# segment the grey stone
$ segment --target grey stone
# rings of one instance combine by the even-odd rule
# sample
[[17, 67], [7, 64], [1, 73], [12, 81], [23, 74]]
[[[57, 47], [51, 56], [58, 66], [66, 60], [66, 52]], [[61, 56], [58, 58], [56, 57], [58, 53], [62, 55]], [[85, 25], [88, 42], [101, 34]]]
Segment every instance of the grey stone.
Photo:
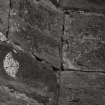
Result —
[[9, 16], [8, 18], [9, 14], [9, 0], [0, 0], [0, 32], [4, 33], [2, 34], [6, 34], [6, 33], [8, 30], [8, 20]]
[[60, 64], [59, 49], [60, 37], [62, 34], [62, 33], [63, 13], [54, 6], [50, 1], [46, 0], [45, 1], [41, 0], [40, 1], [34, 0], [12, 0], [12, 5], [13, 7], [11, 11], [11, 17], [10, 22], [11, 20], [10, 29], [9, 40], [10, 40], [15, 43], [18, 43], [25, 51], [29, 52], [29, 51], [41, 59], [44, 60], [49, 63], [58, 68]]
[[105, 97], [105, 74], [101, 73], [97, 73], [83, 72], [67, 71], [63, 71], [65, 72], [62, 72], [61, 79], [61, 91], [59, 105], [104, 105], [105, 103], [104, 99]]
[[[51, 66], [49, 64], [43, 63], [40, 62], [33, 58], [28, 54], [20, 51], [14, 52], [12, 47], [9, 46], [5, 44], [6, 45], [0, 45], [0, 78], [0, 86], [8, 87], [8, 88], [13, 90], [15, 93], [15, 91], [19, 93], [20, 94], [24, 94], [30, 99], [32, 99], [38, 101], [38, 103], [48, 104], [50, 105], [54, 104], [56, 100], [57, 84], [57, 79], [56, 75], [53, 71]], [[8, 52], [11, 52], [13, 56], [14, 59], [18, 61], [19, 65], [19, 66], [18, 70], [16, 74], [16, 78], [14, 78], [8, 75], [4, 69], [3, 65], [3, 61], [5, 58], [6, 54], [10, 53]], [[15, 101], [11, 100], [11, 103]], [[7, 100], [7, 101], [9, 100], [5, 99], [3, 100]], [[2, 103], [0, 100], [0, 104]], [[15, 96], [18, 97], [18, 95]], [[13, 96], [14, 98], [16, 97], [14, 96]], [[15, 94], [14, 92], [13, 95]], [[5, 94], [4, 92], [3, 94]], [[4, 96], [5, 98], [5, 95]]]
[[80, 10], [88, 11], [93, 12], [101, 13], [105, 13], [105, 0], [61, 0], [60, 3], [61, 7], [64, 9], [68, 9], [69, 10], [70, 9], [75, 11]]
[[75, 69], [95, 71], [104, 71], [105, 65], [104, 66], [105, 61], [104, 56], [105, 44], [105, 40], [104, 36], [105, 32], [105, 18], [102, 14], [102, 16], [100, 16], [96, 14], [88, 13], [84, 13], [70, 12], [70, 14], [69, 15], [65, 15], [65, 28], [64, 37], [63, 52], [64, 68], [67, 69]]

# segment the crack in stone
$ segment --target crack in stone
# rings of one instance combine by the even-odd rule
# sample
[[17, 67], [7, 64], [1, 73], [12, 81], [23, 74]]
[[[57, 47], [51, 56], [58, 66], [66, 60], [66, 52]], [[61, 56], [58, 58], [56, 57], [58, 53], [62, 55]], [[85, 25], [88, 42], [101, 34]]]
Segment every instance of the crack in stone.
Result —
[[105, 71], [99, 70], [101, 71], [90, 70], [92, 71], [87, 70], [77, 69], [66, 69], [63, 71], [72, 71], [77, 72], [81, 72], [94, 73], [105, 73]]
[[63, 16], [63, 21], [62, 30], [62, 34], [60, 38], [60, 43], [59, 41], [60, 45], [59, 43], [59, 49], [60, 63], [60, 68], [58, 72], [58, 82], [57, 95], [56, 105], [60, 105], [59, 104], [60, 99], [59, 101], [61, 90], [61, 72], [64, 71], [63, 62], [63, 37], [65, 29], [65, 24], [64, 26], [65, 20], [65, 16]]
[[6, 37], [8, 38], [10, 26], [10, 16], [12, 5], [12, 4], [11, 0], [9, 0], [9, 6], [8, 19], [8, 29], [7, 27]]

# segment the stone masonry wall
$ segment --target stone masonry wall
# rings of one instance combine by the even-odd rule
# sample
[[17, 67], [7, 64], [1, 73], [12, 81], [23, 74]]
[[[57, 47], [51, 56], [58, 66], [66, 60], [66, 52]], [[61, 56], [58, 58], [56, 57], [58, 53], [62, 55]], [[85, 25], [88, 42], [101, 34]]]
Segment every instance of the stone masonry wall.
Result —
[[0, 105], [105, 105], [105, 0], [0, 0]]

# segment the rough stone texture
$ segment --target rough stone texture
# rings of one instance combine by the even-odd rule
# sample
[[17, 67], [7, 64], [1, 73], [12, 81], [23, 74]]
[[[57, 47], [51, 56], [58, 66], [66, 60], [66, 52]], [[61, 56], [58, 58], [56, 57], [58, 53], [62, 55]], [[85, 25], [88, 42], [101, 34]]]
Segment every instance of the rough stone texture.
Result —
[[3, 32], [5, 34], [7, 32], [8, 28], [8, 20], [9, 6], [9, 0], [0, 0], [0, 32]]
[[0, 86], [0, 104], [3, 105], [29, 105], [27, 104], [36, 105], [44, 105], [37, 102], [37, 101], [27, 97], [26, 95], [18, 92], [13, 92], [13, 90], [8, 88], [9, 87], [4, 86]]
[[[10, 101], [11, 104], [12, 104], [12, 101], [14, 103], [15, 102], [15, 97], [21, 97], [22, 94], [24, 97], [28, 98], [28, 99], [26, 99], [28, 101], [28, 99], [30, 100], [30, 99], [33, 100], [33, 102], [35, 101], [36, 102], [37, 101], [38, 103], [41, 103], [40, 105], [44, 104], [53, 105], [55, 103], [55, 100], [56, 100], [56, 88], [57, 88], [57, 78], [56, 78], [56, 74], [52, 71], [52, 68], [48, 64], [42, 63], [32, 58], [31, 56], [25, 53], [21, 52], [20, 51], [16, 53], [13, 52], [13, 49], [8, 46], [4, 46], [4, 45], [2, 45], [0, 46], [0, 57], [1, 59], [0, 59], [0, 87], [7, 87], [9, 90], [11, 90], [10, 92], [8, 92], [8, 94], [4, 92], [3, 94], [4, 94], [4, 97], [3, 96], [0, 98], [0, 104], [2, 104], [3, 102], [8, 102], [8, 100]], [[15, 60], [17, 60], [19, 62], [19, 65], [20, 65], [19, 68], [18, 72], [17, 71], [16, 78], [14, 79], [14, 78], [12, 78], [12, 76], [11, 77], [6, 73], [6, 71], [4, 70], [4, 68], [3, 68], [3, 60], [8, 52], [12, 52], [13, 53], [13, 56]], [[18, 102], [18, 100], [22, 101], [22, 102], [20, 102], [22, 104], [22, 102], [24, 102], [24, 100], [20, 98], [18, 99], [18, 98], [16, 98], [16, 102]], [[4, 99], [6, 97], [5, 95], [7, 94], [7, 97], [10, 97], [10, 100], [9, 99], [8, 100], [7, 99]], [[12, 97], [14, 97], [13, 99], [11, 99], [11, 94], [12, 94]], [[4, 105], [8, 105], [7, 103], [4, 104]], [[35, 103], [31, 105], [36, 105]], [[11, 91], [14, 91], [11, 93]], [[10, 96], [8, 96], [8, 94], [9, 94]], [[5, 100], [2, 102], [2, 100]], [[26, 103], [29, 103], [25, 101]], [[20, 105], [19, 103], [17, 105]], [[2, 92], [2, 90], [0, 90]], [[16, 95], [16, 96], [13, 95]]]
[[66, 9], [70, 10], [68, 9], [73, 10], [82, 10], [94, 12], [105, 13], [105, 0], [60, 0], [60, 4], [62, 8]]
[[13, 42], [20, 45], [25, 51], [33, 53], [33, 54], [49, 63], [58, 68], [60, 64], [59, 51], [60, 36], [62, 35], [62, 29], [63, 15], [61, 11], [56, 9], [56, 8], [51, 2], [47, 0], [48, 1], [39, 0], [41, 1], [33, 0], [12, 0], [12, 6], [10, 24], [10, 30], [9, 39]]
[[[0, 14], [1, 18], [0, 29], [0, 98], [0, 105], [54, 105], [56, 101], [57, 85], [57, 79], [56, 74], [53, 70], [52, 66], [59, 68], [60, 61], [59, 60], [59, 49], [58, 51], [60, 37], [62, 33], [62, 16], [63, 16], [61, 11], [56, 9], [56, 7], [49, 1], [43, 1], [43, 0], [39, 2], [34, 0], [11, 0], [11, 4], [5, 0], [5, 1], [0, 2]], [[5, 58], [8, 53], [12, 54], [13, 59], [19, 62], [19, 67], [15, 78], [14, 78], [5, 71], [3, 66], [3, 62]], [[15, 69], [14, 65], [8, 65], [12, 67], [11, 68]], [[7, 40], [5, 36], [7, 34], [8, 38]], [[10, 15], [9, 12], [9, 8], [10, 10]], [[13, 69], [8, 69], [11, 70]]]
[[104, 105], [105, 103], [105, 99], [104, 101], [105, 95], [105, 74], [101, 73], [96, 73], [82, 72], [68, 71], [64, 71], [63, 73], [62, 71], [61, 80], [62, 80], [61, 83], [62, 83], [61, 88], [62, 88], [60, 100], [59, 105]]
[[104, 55], [105, 49], [105, 36], [104, 38], [105, 30], [105, 18], [102, 14], [102, 16], [98, 16], [97, 14], [87, 13], [70, 12], [70, 14], [69, 15], [65, 15], [65, 26], [64, 39], [63, 50], [64, 68], [67, 69], [80, 69], [85, 70], [104, 71], [105, 65], [105, 53]]
[[[105, 65], [105, 36], [104, 38], [105, 30], [105, 14], [104, 16], [105, 5], [104, 0], [11, 0], [10, 4], [8, 0], [0, 0], [0, 105], [105, 105]], [[7, 62], [9, 60], [5, 60], [6, 55], [11, 53], [12, 60], [9, 64], [9, 67], [4, 65], [3, 61]], [[18, 66], [17, 69], [13, 62], [18, 62]], [[16, 71], [14, 75], [12, 73], [14, 69]], [[8, 13], [10, 8], [10, 14]], [[63, 57], [63, 61], [59, 61], [62, 59]], [[57, 71], [61, 71], [61, 74]]]

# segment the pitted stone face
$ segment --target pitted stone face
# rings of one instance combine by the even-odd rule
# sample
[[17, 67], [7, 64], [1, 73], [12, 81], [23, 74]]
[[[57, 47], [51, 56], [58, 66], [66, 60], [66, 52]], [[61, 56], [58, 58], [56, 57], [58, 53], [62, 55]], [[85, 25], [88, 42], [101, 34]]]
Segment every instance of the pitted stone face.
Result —
[[18, 72], [19, 66], [19, 62], [14, 59], [12, 55], [12, 52], [9, 52], [5, 57], [4, 61], [3, 62], [4, 69], [8, 75], [14, 78], [16, 78], [16, 73]]

